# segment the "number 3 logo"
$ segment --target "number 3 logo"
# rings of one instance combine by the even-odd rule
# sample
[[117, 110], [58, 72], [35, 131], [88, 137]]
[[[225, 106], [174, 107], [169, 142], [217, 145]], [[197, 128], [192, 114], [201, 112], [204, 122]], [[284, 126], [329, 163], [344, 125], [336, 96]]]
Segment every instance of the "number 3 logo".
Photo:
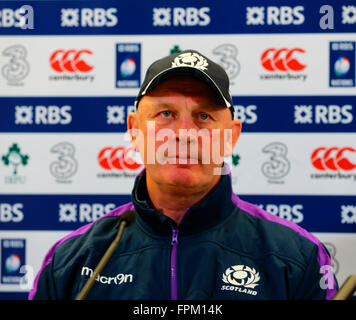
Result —
[[[240, 70], [240, 64], [236, 57], [237, 57], [238, 51], [236, 47], [234, 45], [230, 44], [224, 44], [217, 47], [213, 50], [213, 54], [221, 56], [220, 57], [220, 62], [219, 60], [220, 65], [224, 68], [228, 75], [230, 79], [230, 81], [236, 77], [239, 74]], [[233, 84], [232, 81], [231, 84]]]
[[74, 157], [75, 149], [73, 145], [67, 142], [62, 142], [52, 147], [51, 152], [59, 154], [57, 161], [51, 163], [50, 167], [50, 171], [53, 176], [60, 180], [64, 180], [74, 175], [77, 170], [77, 162]]
[[264, 175], [271, 179], [280, 179], [287, 175], [290, 169], [290, 161], [286, 158], [288, 149], [283, 143], [275, 142], [264, 147], [262, 151], [271, 155], [268, 162], [263, 163], [262, 167], [262, 171]]
[[2, 52], [3, 55], [11, 58], [9, 62], [3, 66], [2, 71], [3, 76], [8, 80], [10, 84], [15, 84], [24, 79], [28, 75], [29, 71], [29, 64], [25, 59], [27, 55], [27, 52], [24, 46], [20, 45], [15, 45], [9, 47]]

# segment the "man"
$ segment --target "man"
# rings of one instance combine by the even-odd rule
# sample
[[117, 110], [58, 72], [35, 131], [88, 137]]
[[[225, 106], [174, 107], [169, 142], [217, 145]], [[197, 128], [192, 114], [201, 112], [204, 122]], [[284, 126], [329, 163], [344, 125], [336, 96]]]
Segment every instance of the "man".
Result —
[[224, 157], [230, 156], [240, 134], [241, 122], [233, 117], [233, 105], [229, 90], [228, 76], [222, 68], [197, 51], [189, 50], [160, 59], [153, 63], [149, 68], [135, 103], [137, 111], [128, 116], [127, 122], [133, 145], [141, 155], [146, 167], [136, 179], [131, 202], [117, 208], [91, 224], [84, 226], [57, 242], [47, 254], [30, 293], [29, 299], [75, 299], [89, 278], [116, 235], [121, 215], [128, 210], [134, 210], [137, 220], [125, 229], [121, 241], [103, 270], [96, 278], [86, 299], [331, 299], [336, 292], [337, 283], [330, 272], [331, 264], [330, 257], [321, 242], [299, 226], [270, 214], [255, 206], [240, 199], [232, 191], [228, 167], [223, 161]]

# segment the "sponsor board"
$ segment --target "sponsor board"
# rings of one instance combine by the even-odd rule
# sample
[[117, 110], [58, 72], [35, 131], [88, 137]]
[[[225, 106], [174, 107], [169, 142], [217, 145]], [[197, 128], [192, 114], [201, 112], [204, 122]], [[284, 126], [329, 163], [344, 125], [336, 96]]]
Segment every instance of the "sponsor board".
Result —
[[[131, 201], [130, 189], [127, 194], [113, 195], [44, 195], [40, 194], [32, 195], [0, 195], [0, 225], [3, 230], [73, 230], [85, 224], [93, 222], [118, 206]], [[241, 199], [254, 204], [273, 215], [297, 224], [311, 232], [334, 232], [347, 233], [356, 231], [356, 203], [353, 195], [346, 196], [310, 195], [252, 195], [238, 194]], [[321, 217], [319, 211], [323, 213]]]
[[[173, 34], [195, 33], [210, 34], [229, 34], [239, 32], [248, 34], [261, 33], [315, 33], [330, 32], [335, 29], [339, 32], [352, 32], [356, 20], [355, 16], [356, 6], [352, 4], [330, 1], [327, 6], [321, 0], [311, 3], [305, 2], [296, 4], [264, 3], [253, 3], [247, 0], [236, 3], [225, 0], [218, 4], [211, 0], [199, 6], [188, 1], [163, 5], [153, 4], [145, 6], [145, 10], [136, 10], [143, 6], [139, 0], [132, 0], [129, 5], [122, 3], [118, 5], [114, 0], [107, 0], [104, 4], [97, 1], [82, 6], [73, 0], [64, 4], [60, 1], [48, 1], [20, 7], [15, 3], [8, 3], [0, 11], [0, 30], [2, 34], [68, 34], [79, 34], [83, 35], [96, 34], [117, 34], [121, 35], [156, 34], [168, 33]], [[234, 24], [221, 23], [223, 16], [226, 21], [234, 21]], [[50, 14], [53, 19], [45, 19], [46, 14]], [[135, 15], [135, 22], [131, 19]], [[332, 18], [332, 22], [326, 20]]]
[[238, 165], [232, 167], [232, 176], [234, 180], [234, 190], [239, 194], [314, 194], [355, 195], [356, 177], [356, 169], [355, 134], [351, 133], [317, 133], [313, 134], [301, 133], [246, 133], [241, 135], [234, 150], [233, 154], [238, 154], [241, 158]]
[[[71, 132], [75, 131], [90, 132], [127, 132], [126, 121], [128, 114], [135, 111], [132, 98], [128, 97], [109, 98], [103, 97], [89, 98], [85, 97], [51, 98], [0, 98], [0, 125], [3, 132]], [[243, 124], [242, 133], [249, 132], [354, 132], [356, 113], [356, 96], [350, 96], [302, 96], [284, 96], [243, 97], [233, 96], [235, 115]], [[87, 110], [84, 114], [82, 105], [86, 105]], [[280, 121], [281, 117], [285, 121]]]
[[[126, 119], [128, 114], [135, 111], [132, 98], [108, 98], [98, 97], [94, 98], [80, 97], [71, 97], [37, 98], [30, 97], [26, 98], [0, 98], [2, 108], [0, 108], [0, 125], [3, 132], [89, 132], [126, 132]], [[83, 106], [87, 108], [83, 113]]]
[[[355, 62], [350, 55], [354, 54], [353, 50], [330, 51], [330, 47], [342, 44], [355, 42], [351, 35], [335, 34], [332, 42], [327, 34], [314, 35], [296, 34], [292, 37], [284, 34], [274, 35], [270, 37], [254, 34], [247, 37], [241, 34], [219, 35], [208, 35], [201, 37], [197, 43], [195, 35], [162, 35], [158, 37], [150, 35], [140, 36], [123, 36], [119, 41], [113, 36], [96, 36], [79, 38], [75, 36], [41, 37], [34, 41], [31, 37], [18, 36], [15, 42], [6, 37], [1, 37], [0, 53], [17, 46], [25, 48], [22, 55], [17, 56], [16, 65], [22, 66], [11, 73], [5, 70], [7, 75], [0, 74], [0, 86], [6, 86], [6, 96], [82, 96], [84, 91], [86, 96], [130, 96], [134, 100], [145, 71], [153, 61], [168, 54], [177, 44], [181, 50], [194, 48], [223, 66], [229, 75], [231, 82], [231, 94], [236, 96], [291, 95], [343, 95], [355, 88], [353, 80], [353, 87], [337, 86], [330, 87], [328, 79], [341, 80], [354, 78]], [[9, 71], [14, 63], [12, 56], [0, 54], [0, 68], [7, 66]], [[344, 59], [333, 69], [339, 57], [345, 56], [350, 63]], [[341, 75], [349, 64], [348, 74]], [[5, 94], [1, 89], [0, 95]]]
[[[129, 194], [137, 175], [143, 168], [141, 157], [131, 146], [128, 134], [122, 133], [79, 133], [75, 134], [67, 133], [45, 133], [41, 134], [33, 133], [24, 134], [0, 134], [3, 143], [0, 147], [0, 190], [9, 194], [64, 194], [68, 193], [81, 194]], [[105, 111], [102, 118], [106, 118]]]
[[0, 195], [0, 225], [2, 230], [73, 230], [86, 224], [91, 223], [105, 215], [115, 208], [131, 200], [130, 195], [94, 195], [90, 196], [86, 195]]
[[[0, 185], [8, 194], [29, 193], [75, 193], [125, 194], [130, 193], [136, 176], [143, 168], [140, 154], [131, 148], [128, 134], [120, 133], [80, 133], [73, 135], [69, 133], [45, 134], [29, 133], [25, 135], [17, 134], [2, 134], [1, 138], [4, 143], [0, 148], [1, 159], [0, 166]], [[261, 133], [245, 132], [240, 137], [233, 152], [234, 155], [238, 154], [240, 158], [237, 166], [231, 167], [235, 191], [241, 194], [325, 194], [348, 195], [355, 194], [356, 176], [355, 133], [316, 133], [311, 135], [307, 133]], [[58, 163], [69, 167], [61, 173], [57, 170], [56, 174], [74, 174], [58, 182], [60, 178], [54, 177], [50, 167]], [[76, 152], [70, 147], [61, 149], [56, 153], [49, 151], [54, 147], [63, 143], [73, 145]], [[231, 163], [231, 159], [226, 159], [227, 163]], [[69, 152], [66, 157], [63, 152]]]
[[[128, 97], [109, 98], [103, 97], [90, 98], [86, 97], [20, 98], [0, 98], [0, 125], [3, 132], [71, 132], [75, 131], [90, 132], [127, 132], [126, 121], [128, 114], [135, 111], [132, 98]], [[335, 96], [291, 96], [285, 97], [281, 96], [243, 97], [233, 96], [235, 115], [243, 124], [242, 133], [249, 132], [354, 132], [356, 113], [356, 96], [345, 96], [341, 97]], [[83, 104], [88, 109], [83, 113]], [[281, 117], [285, 121], [280, 121]]]

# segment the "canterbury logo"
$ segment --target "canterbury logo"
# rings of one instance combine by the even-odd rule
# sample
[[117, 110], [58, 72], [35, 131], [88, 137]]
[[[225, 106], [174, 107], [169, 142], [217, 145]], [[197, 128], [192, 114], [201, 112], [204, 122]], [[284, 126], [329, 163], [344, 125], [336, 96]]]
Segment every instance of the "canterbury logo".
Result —
[[248, 267], [250, 266], [238, 265], [228, 267], [225, 271], [222, 279], [225, 283], [234, 285], [235, 286], [241, 286], [247, 288], [254, 288], [259, 284], [257, 283], [260, 279], [259, 273], [253, 268]]
[[329, 148], [322, 147], [315, 149], [311, 156], [312, 165], [317, 169], [322, 171], [331, 170], [335, 171], [342, 170], [348, 171], [352, 170], [356, 168], [356, 164], [352, 163], [344, 154], [347, 152], [355, 153], [356, 151], [354, 148], [348, 147], [341, 148], [335, 147]]
[[298, 48], [289, 49], [285, 48], [277, 49], [273, 48], [269, 48], [263, 52], [260, 59], [263, 67], [269, 71], [300, 71], [306, 68], [306, 65], [302, 64], [298, 60], [294, 55], [297, 53], [304, 54], [305, 50]]
[[93, 55], [92, 51], [85, 49], [79, 51], [74, 49], [68, 50], [64, 50], [61, 49], [54, 51], [50, 58], [50, 64], [52, 69], [60, 73], [65, 72], [75, 73], [76, 72], [88, 72], [92, 70], [93, 66], [89, 65], [82, 57], [84, 55]]
[[98, 155], [98, 161], [101, 167], [106, 170], [111, 170], [115, 169], [120, 170], [136, 170], [142, 166], [142, 164], [136, 162], [130, 155], [133, 152], [134, 148], [132, 147], [127, 148], [123, 147], [111, 148], [113, 147], [107, 147], [102, 149]]

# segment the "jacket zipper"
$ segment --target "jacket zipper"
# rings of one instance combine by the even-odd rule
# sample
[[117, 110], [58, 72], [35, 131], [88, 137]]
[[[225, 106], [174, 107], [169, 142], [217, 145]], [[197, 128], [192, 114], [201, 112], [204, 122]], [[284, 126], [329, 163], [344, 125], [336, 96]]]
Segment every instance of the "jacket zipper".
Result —
[[178, 229], [172, 226], [172, 242], [171, 240], [172, 247], [170, 264], [171, 266], [171, 300], [176, 300], [178, 299], [177, 294], [177, 256], [178, 236]]

